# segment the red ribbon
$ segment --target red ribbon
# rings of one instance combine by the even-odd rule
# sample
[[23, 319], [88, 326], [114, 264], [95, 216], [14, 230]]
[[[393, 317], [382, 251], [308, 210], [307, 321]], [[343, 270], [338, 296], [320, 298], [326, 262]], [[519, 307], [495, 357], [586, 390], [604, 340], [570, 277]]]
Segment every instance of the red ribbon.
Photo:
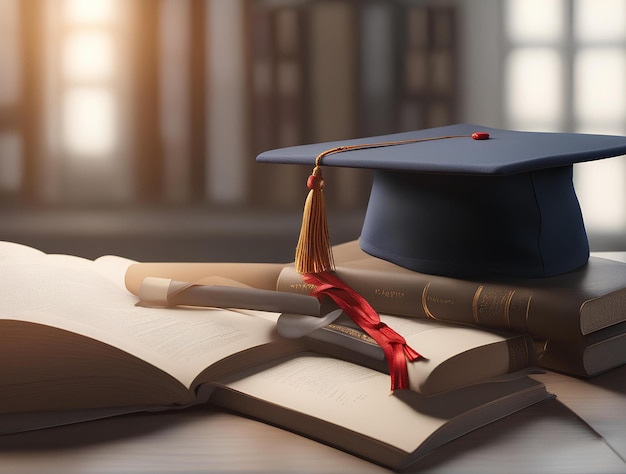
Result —
[[409, 346], [403, 337], [381, 321], [378, 314], [364, 298], [335, 275], [329, 272], [303, 274], [303, 280], [308, 284], [314, 285], [315, 288], [310, 295], [320, 298], [325, 295], [329, 297], [360, 327], [379, 344], [383, 351], [387, 360], [391, 379], [391, 390], [409, 389], [409, 380], [406, 360], [413, 361], [423, 357]]

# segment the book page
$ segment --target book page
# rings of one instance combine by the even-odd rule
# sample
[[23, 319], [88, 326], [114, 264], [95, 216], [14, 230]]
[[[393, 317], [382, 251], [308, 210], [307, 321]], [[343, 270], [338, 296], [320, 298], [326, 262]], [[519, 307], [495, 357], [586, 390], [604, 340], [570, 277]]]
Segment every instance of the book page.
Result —
[[382, 315], [381, 319], [405, 338], [408, 344], [424, 357], [407, 365], [412, 390], [429, 395], [436, 394], [507, 374], [510, 367], [509, 347], [506, 337], [483, 329], [412, 318]]
[[0, 241], [0, 259], [7, 257], [28, 256], [43, 256], [46, 254], [39, 250], [29, 246], [13, 242], [5, 241]]
[[148, 308], [135, 306], [137, 298], [122, 288], [124, 283], [117, 284], [112, 282], [113, 275], [122, 273], [123, 266], [130, 261], [118, 260], [107, 270], [96, 270], [93, 261], [66, 255], [25, 255], [21, 254], [0, 258], [0, 304], [3, 309], [3, 319], [24, 320], [57, 327], [94, 338], [121, 349], [152, 364], [169, 373], [186, 386], [190, 386], [195, 376], [208, 366], [234, 353], [276, 340], [273, 322], [229, 310], [197, 308]]
[[[405, 338], [408, 345], [422, 355], [420, 359], [407, 363], [410, 387], [414, 391], [427, 395], [432, 395], [459, 388], [475, 383], [481, 383], [498, 379], [515, 377], [524, 375], [529, 365], [529, 347], [524, 336], [512, 334], [506, 335], [482, 329], [431, 320], [402, 317], [380, 314], [381, 320]], [[383, 360], [384, 356], [382, 349], [354, 323], [344, 315], [333, 324], [307, 335], [311, 338], [323, 341], [337, 347], [338, 355], [374, 368], [378, 366], [374, 361]], [[346, 350], [355, 352], [347, 355]], [[324, 353], [324, 347], [318, 349]]]
[[407, 452], [413, 451], [435, 430], [446, 421], [434, 416], [418, 415], [410, 404], [390, 393], [388, 375], [337, 359], [311, 354], [302, 354], [296, 357], [289, 358], [276, 365], [264, 367], [260, 370], [248, 370], [219, 382], [228, 387], [244, 393], [333, 423], [370, 437], [381, 440]]
[[[310, 434], [311, 427], [305, 422], [299, 427], [292, 413], [301, 413], [341, 428], [333, 432], [328, 426], [320, 435], [328, 442], [348, 446], [360, 445], [360, 450], [368, 437], [410, 454], [428, 441], [434, 447], [432, 437], [446, 425], [445, 434], [439, 433], [435, 444], [445, 442], [486, 423], [547, 397], [542, 387], [536, 395], [521, 395], [529, 388], [534, 389], [542, 386], [525, 377], [505, 383], [481, 384], [433, 397], [427, 397], [410, 390], [403, 390], [390, 393], [388, 375], [345, 361], [311, 353], [302, 353], [246, 370], [218, 381], [219, 385], [252, 398], [232, 408], [266, 419], [270, 410], [263, 410], [265, 402], [291, 410], [279, 419], [274, 418], [270, 421], [297, 431]], [[499, 407], [494, 402], [508, 398], [516, 392], [521, 396], [517, 401]], [[222, 396], [218, 389], [216, 403], [229, 407], [231, 398], [228, 393]], [[481, 417], [479, 409], [492, 406], [492, 412]], [[471, 421], [467, 416], [475, 414]], [[349, 440], [356, 435], [357, 441]]]
[[127, 292], [125, 281], [126, 272], [130, 265], [136, 264], [136, 261], [119, 256], [110, 255], [106, 255], [96, 259], [93, 263], [96, 271], [109, 279], [125, 293]]

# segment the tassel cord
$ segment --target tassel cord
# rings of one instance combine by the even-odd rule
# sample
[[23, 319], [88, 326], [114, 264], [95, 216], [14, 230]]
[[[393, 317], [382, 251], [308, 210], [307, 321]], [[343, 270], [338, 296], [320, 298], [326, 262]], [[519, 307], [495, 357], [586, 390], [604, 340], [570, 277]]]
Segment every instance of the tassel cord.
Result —
[[391, 381], [391, 390], [410, 389], [408, 374], [407, 360], [414, 361], [423, 357], [408, 345], [405, 339], [382, 321], [377, 313], [365, 299], [337, 277], [328, 272], [313, 274], [303, 275], [304, 282], [315, 285], [315, 290], [310, 294], [319, 298], [325, 295], [329, 297], [360, 327], [379, 344], [385, 355], [388, 364]]

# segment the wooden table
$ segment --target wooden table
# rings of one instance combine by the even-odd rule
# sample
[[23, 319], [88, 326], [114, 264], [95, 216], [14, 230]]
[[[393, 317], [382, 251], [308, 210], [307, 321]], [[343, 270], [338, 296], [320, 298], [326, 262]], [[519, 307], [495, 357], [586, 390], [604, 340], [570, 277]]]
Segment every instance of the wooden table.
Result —
[[[289, 432], [210, 407], [197, 407], [189, 410], [151, 414], [137, 414], [39, 431], [0, 437], [0, 472], [14, 473], [41, 472], [86, 473], [118, 472], [131, 473], [192, 472], [377, 473], [389, 471], [381, 467]], [[408, 472], [462, 473], [626, 473], [626, 365], [591, 380], [581, 380], [554, 373], [536, 375], [558, 396], [473, 432], [442, 447], [411, 467]]]

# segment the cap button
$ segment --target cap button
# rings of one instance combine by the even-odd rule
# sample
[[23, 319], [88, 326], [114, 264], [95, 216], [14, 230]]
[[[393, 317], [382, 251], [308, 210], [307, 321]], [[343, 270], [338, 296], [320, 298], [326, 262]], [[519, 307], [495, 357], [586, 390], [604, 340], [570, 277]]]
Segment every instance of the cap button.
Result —
[[490, 136], [488, 132], [475, 132], [470, 136], [475, 140], [484, 140], [489, 139]]

